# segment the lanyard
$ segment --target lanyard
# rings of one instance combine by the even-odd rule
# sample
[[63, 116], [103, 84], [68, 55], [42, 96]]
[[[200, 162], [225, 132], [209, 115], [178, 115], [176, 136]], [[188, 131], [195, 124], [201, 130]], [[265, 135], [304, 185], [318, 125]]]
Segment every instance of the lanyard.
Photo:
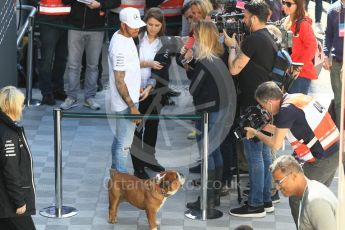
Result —
[[300, 224], [300, 219], [302, 214], [302, 210], [304, 207], [304, 200], [306, 191], [308, 187], [308, 184], [307, 184], [304, 190], [302, 198], [300, 202], [299, 209], [298, 222], [298, 226], [297, 224], [298, 228], [297, 229], [299, 230]]

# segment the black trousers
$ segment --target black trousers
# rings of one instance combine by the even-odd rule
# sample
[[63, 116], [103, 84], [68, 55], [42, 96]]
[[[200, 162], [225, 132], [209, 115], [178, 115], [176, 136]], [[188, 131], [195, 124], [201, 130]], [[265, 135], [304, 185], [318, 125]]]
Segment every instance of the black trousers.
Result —
[[0, 218], [0, 229], [7, 230], [36, 230], [36, 229], [31, 216], [17, 216], [19, 217], [5, 218]]
[[[146, 165], [151, 164], [156, 165], [157, 161], [155, 157], [155, 145], [156, 147], [159, 119], [155, 120], [142, 120], [142, 122], [138, 124], [134, 135], [133, 142], [131, 148], [131, 156], [134, 170], [143, 169]], [[162, 107], [161, 102], [160, 104], [161, 99], [156, 96], [149, 95], [145, 100], [139, 103], [139, 110], [141, 114], [150, 115], [158, 115]]]

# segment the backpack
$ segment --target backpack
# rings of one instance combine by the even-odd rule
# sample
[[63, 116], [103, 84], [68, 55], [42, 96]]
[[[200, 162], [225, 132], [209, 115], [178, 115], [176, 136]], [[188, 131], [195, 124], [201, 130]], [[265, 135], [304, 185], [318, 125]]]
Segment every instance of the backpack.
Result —
[[282, 48], [278, 48], [276, 51], [276, 56], [274, 62], [273, 67], [270, 73], [269, 74], [269, 79], [277, 84], [283, 91], [287, 92], [291, 85], [294, 79], [288, 72], [289, 69], [292, 65], [292, 60], [288, 52]]
[[[294, 79], [288, 72], [289, 68], [291, 67], [293, 63], [289, 53], [284, 49], [280, 47], [280, 46], [274, 39], [271, 33], [269, 34], [271, 35], [267, 35], [272, 42], [274, 47], [275, 52], [276, 52], [272, 69], [268, 71], [268, 70], [265, 69], [266, 72], [268, 72], [268, 76], [269, 80], [274, 82], [284, 91], [282, 92], [287, 92], [291, 85], [294, 80]], [[256, 64], [259, 68], [264, 69], [264, 68]], [[264, 33], [265, 35], [266, 36], [266, 33]]]

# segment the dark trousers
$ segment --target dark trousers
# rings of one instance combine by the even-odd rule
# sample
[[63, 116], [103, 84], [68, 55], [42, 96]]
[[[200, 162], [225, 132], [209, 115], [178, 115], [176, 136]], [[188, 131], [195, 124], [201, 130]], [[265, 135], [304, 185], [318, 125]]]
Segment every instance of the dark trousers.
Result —
[[[136, 128], [131, 149], [131, 154], [134, 171], [135, 170], [143, 169], [147, 164], [153, 164], [153, 165], [157, 164], [157, 160], [155, 158], [155, 145], [156, 147], [159, 120], [143, 120]], [[139, 103], [139, 110], [141, 114], [150, 115], [155, 115], [159, 114], [162, 106], [159, 101], [157, 97], [151, 95], [143, 101]]]
[[31, 217], [32, 216], [17, 216], [19, 217], [5, 218], [0, 218], [0, 228], [6, 230], [36, 230], [35, 226]]
[[68, 50], [67, 47], [67, 30], [62, 29], [58, 29], [53, 27], [41, 24], [39, 27], [40, 32], [41, 48], [41, 53], [42, 57], [39, 69], [39, 87], [41, 91], [42, 95], [52, 94], [55, 92], [60, 92], [64, 90], [64, 82], [63, 78], [66, 66]]

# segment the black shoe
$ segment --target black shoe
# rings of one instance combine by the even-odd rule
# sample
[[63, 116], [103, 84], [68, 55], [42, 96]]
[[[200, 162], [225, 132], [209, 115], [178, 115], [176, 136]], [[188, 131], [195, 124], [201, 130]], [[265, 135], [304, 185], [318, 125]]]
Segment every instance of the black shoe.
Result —
[[175, 97], [180, 96], [181, 92], [178, 92], [171, 89], [169, 89], [168, 93], [167, 91], [167, 96], [170, 97]]
[[146, 167], [151, 169], [152, 170], [156, 172], [161, 172], [165, 171], [165, 168], [157, 162], [156, 164], [151, 164], [147, 163], [146, 166]]
[[141, 179], [148, 179], [150, 178], [148, 174], [146, 173], [144, 169], [138, 169], [140, 170], [135, 170], [134, 172], [134, 176], [135, 176]]
[[[264, 208], [266, 212], [267, 213], [271, 213], [275, 211], [273, 210], [275, 210], [273, 205], [272, 202], [272, 201], [268, 202], [264, 202]], [[244, 201], [244, 204], [247, 205], [248, 205], [248, 201]]]
[[271, 196], [271, 199], [273, 204], [278, 203], [280, 203], [280, 198], [278, 190], [277, 190], [275, 194]]
[[48, 95], [43, 95], [43, 97], [41, 103], [42, 104], [51, 105], [51, 106], [56, 104], [56, 102], [53, 95], [51, 94], [46, 94]]
[[229, 195], [231, 188], [227, 185], [225, 183], [225, 186], [224, 184], [220, 190], [220, 196], [225, 196]]
[[103, 90], [103, 85], [101, 80], [99, 78], [97, 81], [97, 92], [99, 92]]
[[259, 207], [253, 207], [248, 204], [238, 208], [232, 209], [229, 212], [229, 214], [237, 217], [247, 217], [251, 218], [264, 217], [266, 216], [266, 212], [263, 206]]
[[201, 173], [201, 164], [199, 164], [193, 167], [189, 168], [189, 172], [194, 173]]
[[[201, 209], [200, 200], [200, 196], [198, 196], [197, 200], [194, 202], [187, 203], [186, 206], [188, 209], [199, 210]], [[214, 201], [214, 206], [220, 206], [220, 201], [219, 199], [215, 199]], [[209, 208], [213, 208], [215, 207], [210, 207], [208, 206], [213, 206], [213, 205], [207, 204], [208, 208], [207, 206], [208, 210]], [[206, 203], [211, 203], [209, 202], [208, 202]]]
[[66, 91], [58, 91], [54, 92], [54, 98], [58, 100], [65, 101], [65, 100], [67, 97], [67, 96], [65, 92]]

